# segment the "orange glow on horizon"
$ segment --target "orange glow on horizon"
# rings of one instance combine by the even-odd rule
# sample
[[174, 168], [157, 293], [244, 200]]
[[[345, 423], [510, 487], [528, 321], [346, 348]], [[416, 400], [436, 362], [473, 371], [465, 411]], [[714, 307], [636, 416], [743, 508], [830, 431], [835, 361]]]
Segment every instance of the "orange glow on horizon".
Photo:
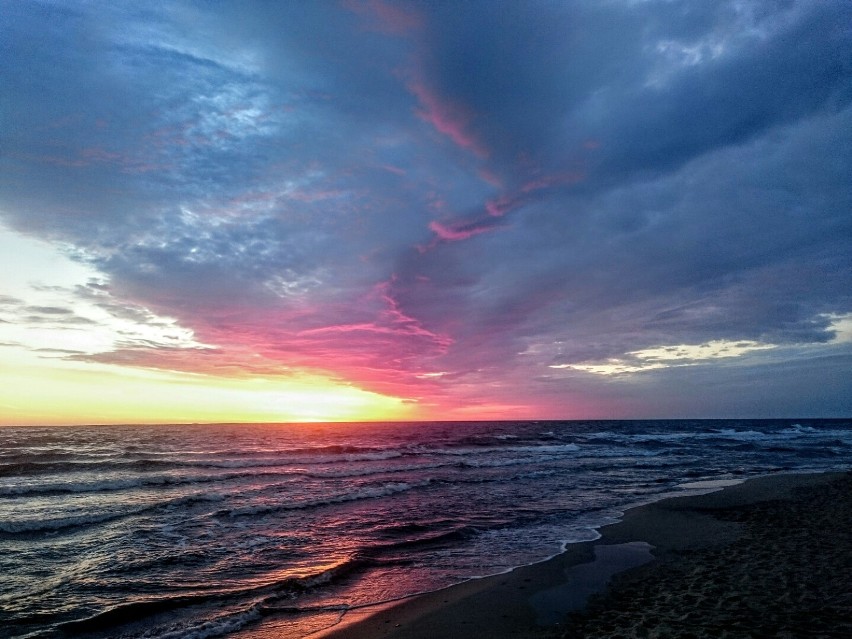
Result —
[[21, 353], [19, 358], [4, 358], [0, 363], [0, 379], [6, 380], [0, 389], [0, 425], [52, 425], [132, 423], [241, 422], [314, 422], [402, 420], [416, 416], [417, 406], [406, 400], [363, 390], [345, 383], [315, 375], [297, 374], [286, 377], [225, 378], [206, 375], [68, 362], [57, 360], [34, 360]]

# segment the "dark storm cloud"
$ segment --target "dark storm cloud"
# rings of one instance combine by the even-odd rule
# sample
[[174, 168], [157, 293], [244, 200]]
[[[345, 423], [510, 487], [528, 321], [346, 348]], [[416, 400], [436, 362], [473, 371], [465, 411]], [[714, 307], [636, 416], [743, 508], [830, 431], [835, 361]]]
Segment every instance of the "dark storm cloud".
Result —
[[[850, 246], [852, 139], [852, 8], [848, 2], [391, 2], [354, 0], [338, 3], [168, 3], [156, 10], [130, 3], [6, 3], [2, 38], [0, 214], [9, 227], [74, 247], [75, 255], [104, 274], [104, 291], [86, 286], [77, 293], [117, 317], [149, 324], [156, 313], [177, 319], [207, 345], [204, 369], [268, 371], [301, 366], [327, 371], [358, 384], [429, 401], [483, 401], [514, 393], [513, 404], [565, 408], [558, 394], [612, 399], [615, 386], [632, 411], [659, 401], [686, 411], [663, 386], [674, 382], [661, 371], [648, 371], [618, 382], [560, 366], [639, 361], [631, 353], [659, 346], [745, 340], [791, 348], [833, 349], [838, 318], [852, 312]], [[137, 346], [93, 356], [99, 360], [191, 369], [176, 351]], [[677, 379], [717, 376], [723, 388], [731, 371], [715, 361], [677, 370]], [[805, 352], [794, 352], [778, 367], [780, 388]], [[771, 387], [774, 359], [759, 364]], [[823, 354], [828, 369], [844, 360]]]
[[775, 125], [786, 123], [818, 110], [838, 110], [851, 100], [849, 8], [841, 3], [788, 3], [767, 11], [767, 3], [716, 2], [614, 3], [584, 2], [530, 5], [489, 2], [439, 5], [433, 20], [439, 25], [427, 63], [442, 93], [466, 105], [475, 115], [471, 128], [497, 156], [495, 170], [527, 172], [550, 170], [575, 162], [588, 163], [594, 185], [669, 169], [713, 149], [744, 142]]

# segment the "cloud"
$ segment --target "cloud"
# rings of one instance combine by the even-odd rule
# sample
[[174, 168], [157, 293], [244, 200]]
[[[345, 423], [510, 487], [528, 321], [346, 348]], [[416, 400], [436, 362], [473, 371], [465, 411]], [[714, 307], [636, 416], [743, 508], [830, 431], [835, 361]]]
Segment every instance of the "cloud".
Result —
[[763, 344], [752, 341], [738, 341], [714, 340], [703, 344], [683, 344], [655, 347], [626, 353], [624, 358], [610, 358], [606, 361], [594, 363], [552, 364], [549, 368], [558, 369], [573, 369], [603, 375], [615, 375], [648, 371], [664, 368], [697, 365], [727, 358], [739, 358], [755, 352], [778, 348], [773, 344]]
[[32, 313], [43, 315], [72, 315], [73, 311], [69, 309], [60, 307], [50, 306], [32, 306], [25, 309], [25, 310]]
[[488, 151], [475, 137], [469, 130], [470, 125], [475, 116], [466, 108], [445, 97], [439, 95], [419, 81], [413, 81], [408, 84], [410, 90], [417, 98], [422, 107], [416, 110], [417, 115], [430, 124], [439, 132], [448, 137], [457, 145], [463, 149], [470, 151], [479, 157], [484, 158], [488, 156]]
[[[9, 273], [31, 261], [45, 265], [36, 280], [59, 287], [52, 298], [19, 281], [0, 298], [0, 321], [39, 326], [92, 320], [104, 336], [80, 349], [88, 361], [233, 375], [288, 375], [300, 367], [441, 409], [478, 405], [529, 415], [595, 411], [594, 402], [637, 413], [665, 404], [673, 411], [708, 406], [697, 391], [703, 379], [723, 393], [735, 360], [766, 377], [765, 388], [733, 407], [756, 407], [767, 388], [788, 388], [797, 362], [816, 380], [818, 357], [832, 381], [847, 356], [841, 319], [849, 314], [852, 137], [852, 10], [847, 2], [759, 2], [391, 3], [376, 1], [297, 5], [250, 2], [204, 10], [180, 1], [154, 12], [123, 4], [95, 9], [78, 3], [12, 3], [2, 27], [8, 62], [3, 68], [0, 217], [16, 233], [51, 244], [89, 274], [76, 280], [34, 249], [15, 252]], [[775, 345], [725, 358], [704, 356], [714, 343]], [[681, 366], [649, 354], [690, 350], [701, 366]], [[593, 376], [580, 367], [621, 365], [619, 379]], [[120, 338], [105, 328], [112, 322], [133, 334]], [[689, 388], [682, 401], [664, 383]]]
[[467, 239], [480, 234], [485, 233], [501, 227], [488, 219], [476, 220], [471, 222], [448, 225], [435, 221], [430, 222], [429, 227], [441, 240], [450, 241], [455, 241]]

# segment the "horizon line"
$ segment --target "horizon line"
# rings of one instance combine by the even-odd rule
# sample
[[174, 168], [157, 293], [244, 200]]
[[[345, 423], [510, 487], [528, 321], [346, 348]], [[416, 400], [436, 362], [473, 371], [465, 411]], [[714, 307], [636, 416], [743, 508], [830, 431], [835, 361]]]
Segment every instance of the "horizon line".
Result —
[[290, 421], [201, 422], [121, 422], [42, 424], [38, 423], [26, 424], [0, 424], [0, 428], [50, 428], [122, 427], [145, 426], [151, 427], [166, 426], [245, 426], [264, 425], [287, 426], [348, 425], [393, 424], [456, 424], [541, 422], [546, 423], [569, 422], [628, 422], [669, 421], [790, 421], [798, 420], [825, 421], [851, 420], [852, 416], [800, 416], [778, 417], [645, 417], [629, 418], [625, 417], [609, 418], [539, 418], [517, 419], [442, 419], [377, 420], [336, 420]]

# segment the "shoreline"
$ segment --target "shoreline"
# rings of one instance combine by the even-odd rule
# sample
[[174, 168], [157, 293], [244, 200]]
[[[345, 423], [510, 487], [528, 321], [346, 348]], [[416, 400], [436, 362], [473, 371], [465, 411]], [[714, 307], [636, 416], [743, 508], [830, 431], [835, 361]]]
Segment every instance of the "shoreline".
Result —
[[[650, 609], [660, 606], [647, 591], [647, 584], [661, 584], [664, 590], [672, 574], [705, 569], [709, 555], [741, 542], [768, 512], [788, 504], [809, 506], [804, 496], [838, 489], [852, 499], [852, 472], [827, 473], [766, 475], [699, 495], [672, 496], [626, 510], [620, 521], [599, 528], [600, 538], [568, 545], [562, 553], [543, 561], [500, 574], [474, 579], [440, 590], [346, 612], [338, 623], [308, 636], [312, 639], [429, 639], [434, 637], [468, 639], [475, 636], [529, 639], [590, 636], [605, 637], [601, 624], [616, 617], [624, 628], [612, 636], [634, 636], [623, 629], [640, 624], [643, 630], [635, 636], [655, 636], [649, 615], [665, 616], [672, 637], [671, 618], [688, 618], [695, 611], [678, 609], [689, 602], [668, 601], [671, 615]], [[727, 633], [702, 635], [694, 619], [688, 625], [694, 636], [748, 636]], [[786, 556], [769, 558], [776, 571], [784, 573]], [[644, 603], [625, 603], [640, 590]], [[740, 560], [746, 562], [759, 551], [751, 549]], [[780, 529], [768, 531], [769, 537], [785, 535]], [[761, 554], [761, 569], [768, 559]], [[656, 597], [668, 598], [663, 590]]]

